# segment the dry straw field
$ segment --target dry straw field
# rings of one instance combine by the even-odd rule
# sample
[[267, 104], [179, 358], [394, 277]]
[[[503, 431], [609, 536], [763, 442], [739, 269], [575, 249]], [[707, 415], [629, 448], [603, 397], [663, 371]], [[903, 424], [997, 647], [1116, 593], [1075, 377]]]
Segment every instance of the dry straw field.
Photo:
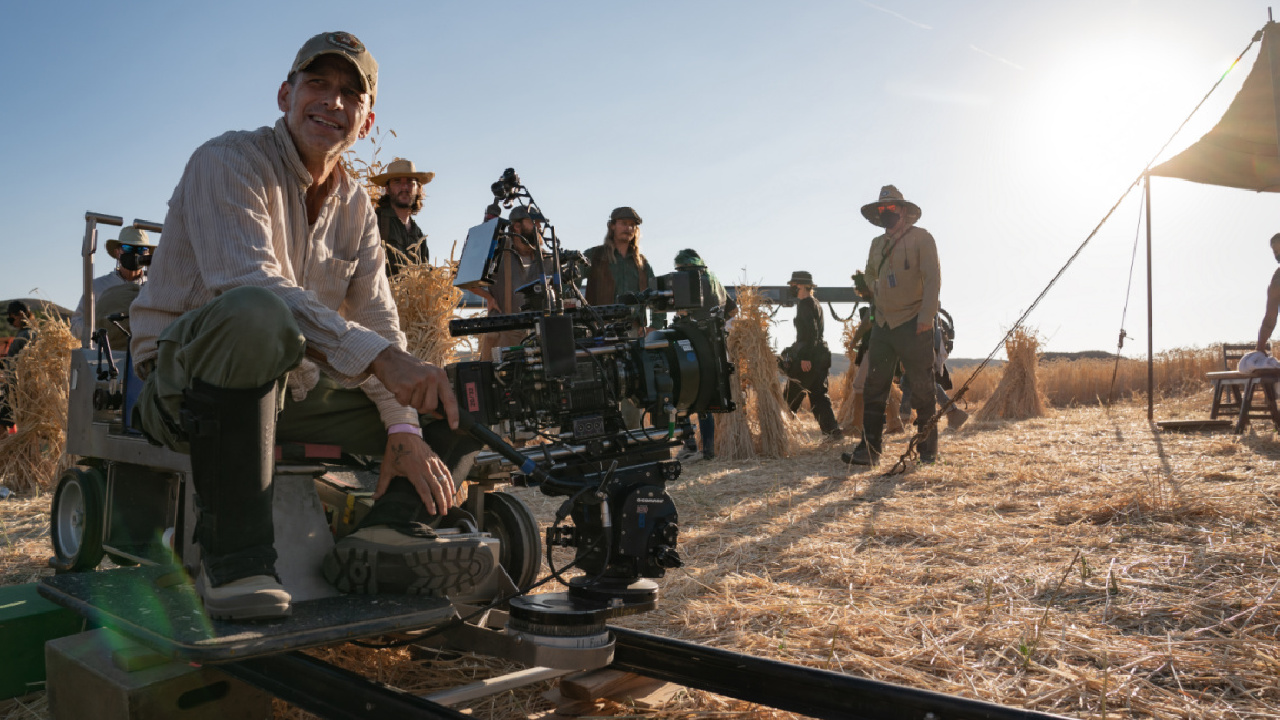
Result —
[[[1272, 428], [1256, 423], [1245, 435], [1161, 433], [1145, 420], [1145, 399], [1133, 394], [1146, 378], [1144, 365], [1121, 363], [1124, 399], [1106, 408], [1096, 403], [1110, 385], [1112, 364], [1077, 361], [1040, 365], [1038, 378], [1049, 403], [1048, 416], [1019, 422], [976, 422], [942, 434], [940, 463], [893, 476], [846, 470], [808, 417], [794, 429], [797, 445], [791, 458], [696, 462], [670, 489], [681, 510], [683, 567], [665, 578], [660, 610], [620, 622], [638, 629], [820, 668], [1084, 718], [1255, 718], [1280, 716], [1280, 603], [1276, 565], [1280, 492], [1280, 442]], [[340, 646], [320, 654], [404, 687], [423, 690], [503, 671], [501, 663], [471, 656], [421, 661], [403, 650], [369, 651]], [[0, 501], [0, 583], [30, 582], [46, 572], [48, 495]], [[1206, 350], [1168, 355], [1161, 362], [1158, 419], [1204, 417], [1209, 393], [1198, 379], [1220, 356]], [[687, 692], [656, 716], [664, 718], [784, 716], [699, 692]], [[539, 696], [546, 687], [498, 696], [472, 706], [479, 718], [533, 717], [553, 707]], [[38, 694], [5, 705], [0, 718], [44, 718], [43, 698]], [[549, 519], [557, 503], [520, 489], [542, 518]], [[974, 399], [994, 387], [999, 371], [975, 384]], [[601, 705], [598, 715], [630, 715], [626, 706]], [[889, 437], [889, 454], [906, 444], [900, 433]], [[277, 717], [300, 717], [296, 710], [280, 705]]]

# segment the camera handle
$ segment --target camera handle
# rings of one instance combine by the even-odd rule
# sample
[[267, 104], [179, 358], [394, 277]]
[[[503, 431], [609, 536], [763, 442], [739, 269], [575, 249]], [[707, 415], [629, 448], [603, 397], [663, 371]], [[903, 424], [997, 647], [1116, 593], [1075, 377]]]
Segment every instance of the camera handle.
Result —
[[540, 484], [551, 479], [550, 475], [530, 458], [520, 452], [496, 433], [486, 426], [477, 422], [466, 408], [458, 407], [459, 429], [468, 433], [477, 440], [486, 445], [512, 463], [518, 468], [520, 472], [531, 478], [534, 484]]

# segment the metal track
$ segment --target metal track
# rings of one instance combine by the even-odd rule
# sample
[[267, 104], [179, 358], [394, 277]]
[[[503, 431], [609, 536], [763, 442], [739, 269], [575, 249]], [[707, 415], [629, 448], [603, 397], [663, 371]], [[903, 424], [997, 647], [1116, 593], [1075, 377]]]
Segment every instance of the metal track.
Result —
[[1065, 720], [1062, 716], [1015, 708], [755, 657], [610, 626], [616, 641], [614, 660], [611, 667], [817, 718], [845, 720]]
[[[616, 642], [613, 668], [816, 718], [835, 720], [1069, 720], [1063, 716], [1011, 707], [765, 659], [610, 626]], [[359, 718], [441, 720], [464, 720], [472, 716], [338, 668], [298, 652], [217, 665], [219, 669], [316, 715], [337, 720], [355, 720]]]
[[383, 720], [475, 720], [473, 717], [414, 695], [368, 679], [298, 652], [283, 654], [212, 666], [249, 684], [257, 687], [289, 703], [321, 717], [336, 720], [357, 720], [367, 718]]

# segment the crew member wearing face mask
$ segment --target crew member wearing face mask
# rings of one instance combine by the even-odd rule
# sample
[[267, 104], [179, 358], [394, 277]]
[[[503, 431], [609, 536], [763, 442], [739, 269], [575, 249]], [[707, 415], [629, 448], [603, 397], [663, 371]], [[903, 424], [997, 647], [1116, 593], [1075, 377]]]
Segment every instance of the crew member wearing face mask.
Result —
[[[1259, 353], [1269, 354], [1270, 339], [1277, 322], [1277, 315], [1280, 310], [1280, 267], [1273, 274], [1267, 292], [1266, 309], [1259, 333], [1255, 349]], [[1270, 238], [1270, 247], [1278, 263], [1280, 263], [1280, 232]]]
[[[127, 313], [129, 305], [137, 294], [146, 279], [146, 269], [155, 246], [149, 239], [146, 231], [133, 227], [124, 227], [117, 238], [106, 242], [107, 253], [118, 263], [111, 272], [94, 279], [92, 288], [95, 306], [95, 327], [108, 327], [112, 349], [126, 350], [127, 340], [119, 329], [104, 320], [108, 315], [119, 312]], [[85, 323], [86, 298], [82, 297], [71, 319], [71, 329], [74, 336], [78, 338]]]
[[[885, 411], [896, 367], [901, 361], [912, 388], [932, 388], [934, 381], [934, 326], [939, 307], [940, 269], [935, 241], [927, 231], [914, 225], [922, 213], [917, 205], [907, 201], [896, 187], [889, 185], [882, 187], [878, 200], [861, 207], [861, 213], [870, 222], [886, 231], [872, 241], [865, 273], [866, 282], [873, 296], [874, 318], [868, 351], [868, 368], [863, 419], [864, 437], [853, 452], [841, 455], [844, 462], [859, 465], [877, 465], [882, 449], [882, 433], [886, 418]], [[924, 428], [936, 410], [933, 392], [912, 393], [911, 404], [916, 413], [918, 427]], [[917, 448], [922, 462], [931, 463], [937, 459], [937, 431], [935, 426]]]
[[781, 368], [788, 378], [784, 396], [792, 415], [798, 411], [806, 395], [809, 399], [810, 407], [826, 440], [834, 441], [843, 438], [843, 433], [836, 419], [828, 393], [828, 380], [831, 364], [831, 354], [823, 336], [824, 326], [822, 310], [814, 294], [815, 285], [811, 274], [806, 271], [794, 271], [788, 285], [788, 294], [797, 300], [797, 311], [795, 319], [796, 342], [783, 351], [780, 361]]

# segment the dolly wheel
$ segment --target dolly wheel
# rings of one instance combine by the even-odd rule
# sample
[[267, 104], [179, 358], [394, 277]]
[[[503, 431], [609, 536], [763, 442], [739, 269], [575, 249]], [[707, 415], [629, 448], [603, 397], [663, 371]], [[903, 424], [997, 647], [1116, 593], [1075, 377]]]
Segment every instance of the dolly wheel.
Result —
[[56, 490], [50, 514], [50, 536], [57, 559], [66, 570], [79, 572], [96, 568], [104, 556], [102, 544], [102, 526], [104, 513], [103, 492], [104, 483], [98, 470], [87, 468], [72, 468], [63, 473]]
[[533, 584], [541, 567], [542, 555], [542, 543], [538, 524], [527, 504], [517, 496], [499, 491], [484, 494], [484, 529], [498, 539], [500, 544], [499, 562], [519, 588], [524, 589]]

